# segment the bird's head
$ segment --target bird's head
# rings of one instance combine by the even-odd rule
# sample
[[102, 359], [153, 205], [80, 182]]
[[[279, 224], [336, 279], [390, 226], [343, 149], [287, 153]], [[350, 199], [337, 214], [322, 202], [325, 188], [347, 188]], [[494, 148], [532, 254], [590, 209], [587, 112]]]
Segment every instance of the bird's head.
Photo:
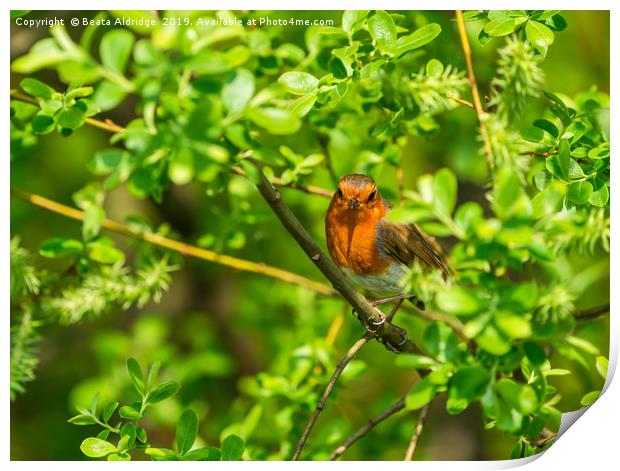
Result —
[[333, 203], [342, 208], [353, 210], [371, 209], [383, 205], [383, 201], [377, 189], [376, 184], [372, 178], [361, 174], [353, 174], [342, 177], [339, 183], [338, 188], [333, 198]]

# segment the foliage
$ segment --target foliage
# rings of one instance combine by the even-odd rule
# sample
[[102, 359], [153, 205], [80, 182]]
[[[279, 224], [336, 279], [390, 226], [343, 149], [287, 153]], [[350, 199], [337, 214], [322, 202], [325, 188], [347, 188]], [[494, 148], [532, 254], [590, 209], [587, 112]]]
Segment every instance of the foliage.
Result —
[[[464, 13], [481, 46], [498, 48], [483, 94], [489, 96], [480, 119], [488, 133], [455, 134], [462, 122], [475, 123], [476, 113], [466, 107], [470, 84], [455, 52], [459, 40], [453, 22], [431, 13], [376, 11], [344, 11], [339, 26], [308, 26], [295, 35], [284, 27], [256, 28], [246, 26], [262, 12], [187, 12], [189, 22], [176, 22], [177, 12], [162, 12], [156, 26], [106, 27], [94, 21], [77, 36], [59, 24], [11, 64], [13, 73], [26, 74], [11, 102], [11, 157], [13, 165], [28, 162], [39, 144], [55, 138], [74, 140], [91, 124], [111, 133], [110, 142], [88, 154], [86, 184], [72, 196], [82, 212], [81, 234], [46, 234], [34, 259], [14, 238], [11, 244], [11, 398], [34, 378], [41, 326], [101, 323], [114, 311], [141, 311], [150, 300], [160, 301], [180, 263], [172, 254], [143, 243], [128, 247], [102, 234], [113, 195], [122, 194], [140, 214], [158, 210], [164, 222], [153, 229], [142, 214], [130, 216], [125, 224], [137, 233], [191, 237], [197, 245], [220, 252], [234, 252], [270, 263], [274, 258], [293, 271], [316, 275], [277, 231], [275, 220], [253, 191], [258, 161], [271, 181], [293, 188], [310, 184], [333, 188], [339, 176], [360, 171], [376, 178], [384, 196], [395, 203], [389, 219], [418, 225], [431, 236], [446, 238], [456, 277], [447, 280], [413, 267], [407, 277], [408, 286], [430, 311], [449, 317], [450, 323], [422, 318], [403, 320], [423, 353], [397, 357], [398, 375], [417, 378], [416, 370], [427, 370], [406, 395], [406, 410], [417, 410], [441, 396], [449, 415], [482, 409], [483, 428], [512, 434], [512, 457], [532, 455], [547, 447], [539, 439], [543, 429], [557, 430], [564, 406], [561, 377], [571, 375], [588, 385], [583, 405], [594, 401], [605, 358], [575, 318], [576, 310], [599, 300], [591, 291], [608, 276], [610, 216], [609, 96], [595, 87], [573, 94], [547, 89], [544, 71], [549, 49], [559, 43], [567, 22], [558, 11], [476, 11]], [[69, 422], [104, 428], [81, 443], [87, 457], [127, 460], [139, 450], [156, 459], [289, 459], [306, 419], [352, 333], [342, 326], [342, 302], [320, 298], [305, 288], [272, 288], [271, 281], [247, 280], [222, 303], [215, 274], [185, 267], [195, 281], [196, 302], [212, 315], [219, 303], [232, 306], [234, 323], [221, 315], [176, 317], [164, 327], [149, 316], [133, 321], [132, 333], [104, 331], [93, 340], [101, 371], [76, 386], [80, 398], [96, 384], [109, 402], [98, 412], [97, 398]], [[135, 359], [126, 363], [138, 400], [118, 408], [126, 382], [118, 368], [126, 357], [159, 358], [162, 351], [172, 377], [182, 377], [188, 392], [151, 409], [151, 405], [177, 393], [178, 383], [154, 384], [159, 366], [152, 366], [146, 380]], [[451, 133], [466, 143], [459, 169], [439, 168], [447, 162], [433, 163], [434, 173], [415, 163], [417, 147], [443, 141]], [[389, 361], [375, 354], [350, 362], [334, 394], [347, 397], [365, 375], [389, 393], [391, 377], [374, 379]], [[304, 454], [322, 460], [353, 430], [344, 418], [331, 418], [313, 434]], [[325, 204], [292, 190], [283, 195], [313, 234], [321, 234]], [[155, 436], [144, 417], [147, 407], [163, 428], [176, 426], [176, 448], [152, 448], [146, 435]], [[469, 190], [471, 176], [462, 167], [483, 167], [488, 146], [494, 171]], [[198, 436], [198, 421], [211, 413], [218, 422], [203, 421], [210, 435], [219, 437], [220, 448], [206, 446]], [[236, 351], [260, 336], [260, 367], [246, 365], [252, 354]], [[98, 19], [157, 17], [157, 12], [100, 12]], [[60, 81], [53, 86], [31, 76], [46, 68], [55, 71]], [[395, 184], [404, 168], [415, 168], [417, 177]], [[192, 215], [188, 224], [178, 224], [179, 207]], [[175, 329], [182, 345], [172, 345], [165, 332]], [[204, 404], [203, 390], [224, 391]], [[123, 126], [104, 120], [109, 114], [122, 117]], [[371, 445], [365, 458], [385, 455]], [[405, 445], [402, 433], [384, 441]], [[226, 23], [215, 27], [205, 20]]]
[[[140, 425], [148, 408], [176, 394], [181, 387], [178, 383], [171, 381], [156, 384], [160, 366], [159, 362], [150, 366], [146, 379], [136, 359], [131, 358], [127, 359], [127, 368], [132, 384], [141, 399], [131, 404], [120, 406], [118, 401], [109, 401], [100, 412], [97, 411], [99, 394], [95, 395], [89, 408], [77, 407], [79, 414], [69, 419], [70, 423], [77, 425], [97, 425], [103, 428], [96, 436], [85, 438], [79, 447], [85, 455], [91, 458], [105, 458], [109, 461], [127, 461], [132, 459], [131, 451], [140, 450], [156, 461], [185, 460], [227, 461], [240, 460], [244, 450], [244, 443], [237, 435], [229, 435], [223, 441], [220, 447], [194, 447], [199, 425], [196, 412], [190, 409], [184, 410], [177, 422], [176, 431], [176, 451], [168, 448], [156, 448], [151, 446], [145, 429]], [[114, 426], [110, 423], [116, 411], [121, 420]], [[120, 436], [116, 444], [109, 441], [110, 434]]]

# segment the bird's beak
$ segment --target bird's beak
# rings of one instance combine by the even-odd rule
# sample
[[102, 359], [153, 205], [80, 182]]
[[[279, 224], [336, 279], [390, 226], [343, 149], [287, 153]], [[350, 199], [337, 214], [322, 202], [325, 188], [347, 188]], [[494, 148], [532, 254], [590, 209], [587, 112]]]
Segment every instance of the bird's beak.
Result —
[[349, 199], [347, 204], [350, 209], [358, 209], [360, 205], [358, 200], [354, 198], [350, 199]]

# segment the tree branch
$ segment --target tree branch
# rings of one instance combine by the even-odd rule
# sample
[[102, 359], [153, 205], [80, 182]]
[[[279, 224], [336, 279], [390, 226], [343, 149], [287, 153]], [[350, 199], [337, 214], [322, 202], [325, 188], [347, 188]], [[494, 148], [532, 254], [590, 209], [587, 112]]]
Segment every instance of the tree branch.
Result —
[[468, 75], [468, 79], [470, 84], [472, 94], [473, 106], [477, 114], [480, 132], [483, 140], [483, 144], [487, 160], [487, 164], [491, 177], [494, 169], [494, 163], [493, 154], [486, 126], [484, 122], [484, 111], [481, 102], [475, 75], [473, 67], [471, 50], [463, 17], [462, 10], [456, 10], [456, 16], [461, 43], [465, 58]]
[[[106, 218], [102, 224], [103, 228], [122, 235], [138, 239], [189, 256], [205, 260], [239, 270], [265, 275], [289, 283], [300, 285], [324, 295], [334, 297], [338, 295], [336, 291], [327, 285], [293, 273], [271, 266], [221, 254], [167, 238], [160, 235], [148, 233], [139, 233], [122, 224]], [[11, 188], [11, 196], [32, 204], [36, 206], [66, 217], [82, 221], [84, 217], [83, 212], [48, 199], [38, 195], [31, 194], [15, 188]]]
[[411, 461], [417, 445], [418, 441], [423, 429], [427, 414], [431, 404], [431, 402], [429, 402], [421, 409], [418, 418], [414, 432], [410, 440], [405, 456], [404, 461]]
[[370, 420], [342, 443], [332, 454], [329, 459], [331, 461], [337, 460], [341, 456], [356, 442], [365, 435], [377, 425], [388, 418], [404, 409], [405, 405], [405, 400], [406, 394], [395, 403], [384, 410], [379, 414]]
[[326, 403], [329, 396], [333, 390], [337, 381], [344, 370], [353, 357], [357, 354], [366, 343], [374, 337], [374, 333], [368, 332], [356, 342], [352, 346], [338, 364], [311, 416], [296, 446], [292, 457], [292, 461], [297, 461], [309, 436], [311, 431], [315, 424]]
[[605, 314], [610, 314], [610, 304], [607, 304], [597, 307], [586, 310], [576, 311], [574, 314], [574, 318], [578, 320], [591, 320], [600, 317]]
[[[320, 187], [311, 185], [305, 185], [299, 184], [295, 182], [288, 183], [284, 183], [281, 178], [275, 177], [272, 180], [272, 184], [276, 185], [276, 186], [289, 188], [299, 190], [307, 193], [325, 197], [330, 198], [333, 196], [334, 192], [325, 188]], [[232, 172], [238, 175], [246, 177], [245, 171], [239, 167], [235, 166], [231, 168]]]
[[332, 285], [349, 303], [360, 317], [361, 322], [365, 325], [379, 325], [375, 336], [389, 349], [396, 352], [418, 352], [417, 347], [408, 339], [406, 331], [387, 322], [383, 322], [379, 311], [370, 304], [368, 300], [355, 289], [331, 260], [320, 248], [289, 208], [283, 201], [280, 193], [276, 191], [266, 178], [259, 163], [254, 161], [260, 180], [256, 185], [260, 193], [279, 219], [282, 224], [293, 237], [311, 260], [329, 281]]

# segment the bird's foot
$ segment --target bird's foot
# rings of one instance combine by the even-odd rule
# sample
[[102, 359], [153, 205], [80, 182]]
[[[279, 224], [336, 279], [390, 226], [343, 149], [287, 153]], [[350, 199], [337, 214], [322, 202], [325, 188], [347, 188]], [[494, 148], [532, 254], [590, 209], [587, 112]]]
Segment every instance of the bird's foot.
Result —
[[379, 328], [388, 320], [387, 316], [381, 311], [379, 309], [375, 309], [379, 317], [378, 321], [371, 320], [367, 322], [361, 318], [355, 309], [352, 309], [352, 313], [360, 322], [367, 331], [374, 334], [374, 333], [378, 332]]

